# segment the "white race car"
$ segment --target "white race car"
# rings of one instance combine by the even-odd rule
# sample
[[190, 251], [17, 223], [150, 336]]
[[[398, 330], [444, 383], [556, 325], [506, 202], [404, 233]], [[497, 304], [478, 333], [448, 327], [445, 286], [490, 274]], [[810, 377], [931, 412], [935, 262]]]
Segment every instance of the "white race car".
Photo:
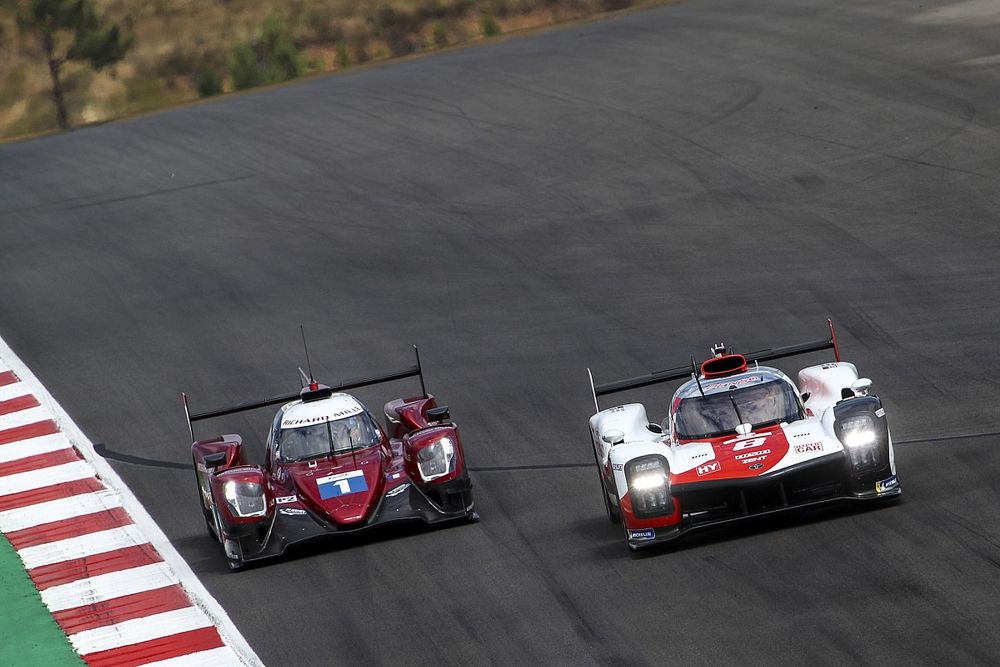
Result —
[[[697, 366], [674, 368], [640, 377], [595, 386], [590, 376], [597, 413], [590, 418], [591, 438], [609, 519], [622, 523], [628, 547], [636, 549], [671, 540], [691, 530], [791, 509], [844, 500], [877, 500], [901, 495], [885, 411], [878, 397], [869, 393], [871, 380], [859, 377], [855, 365], [841, 361], [835, 332], [829, 320], [829, 339], [744, 354], [733, 354], [720, 345], [711, 348], [714, 356]], [[690, 378], [675, 391], [663, 424], [650, 423], [644, 405], [635, 403], [600, 410], [600, 396], [686, 377]], [[782, 371], [758, 363], [826, 349], [834, 349], [836, 361], [808, 367], [798, 372], [798, 387]]]

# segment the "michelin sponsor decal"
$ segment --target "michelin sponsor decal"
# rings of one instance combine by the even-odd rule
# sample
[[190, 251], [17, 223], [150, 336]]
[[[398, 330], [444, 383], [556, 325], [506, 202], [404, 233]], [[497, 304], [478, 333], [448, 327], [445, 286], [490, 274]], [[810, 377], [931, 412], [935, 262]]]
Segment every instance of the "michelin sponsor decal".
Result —
[[655, 530], [651, 528], [647, 529], [642, 529], [638, 530], [634, 529], [629, 529], [629, 539], [633, 541], [649, 541], [655, 539]]
[[898, 485], [898, 478], [894, 475], [886, 479], [876, 482], [875, 489], [877, 493], [884, 493], [897, 487]]

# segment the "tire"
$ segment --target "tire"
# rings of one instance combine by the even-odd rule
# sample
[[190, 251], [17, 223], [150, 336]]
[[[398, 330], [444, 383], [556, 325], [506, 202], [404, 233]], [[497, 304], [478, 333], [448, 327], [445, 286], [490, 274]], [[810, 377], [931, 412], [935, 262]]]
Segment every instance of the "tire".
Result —
[[[228, 556], [228, 551], [226, 551], [227, 564], [231, 572], [232, 571], [238, 571], [242, 570], [245, 564], [240, 555], [235, 558]], [[237, 550], [240, 543], [236, 542]]]
[[201, 509], [205, 522], [208, 535], [215, 541], [221, 541], [221, 537], [217, 529], [218, 525], [218, 521], [214, 511], [210, 511], [205, 508], [201, 490], [201, 484], [196, 468], [195, 477], [198, 504]]

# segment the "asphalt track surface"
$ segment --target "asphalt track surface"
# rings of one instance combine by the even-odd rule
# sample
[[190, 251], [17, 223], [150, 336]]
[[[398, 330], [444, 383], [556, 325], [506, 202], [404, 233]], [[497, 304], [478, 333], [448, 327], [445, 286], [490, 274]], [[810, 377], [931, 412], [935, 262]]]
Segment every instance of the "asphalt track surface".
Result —
[[[1000, 13], [991, 2], [879, 2], [702, 0], [251, 94], [0, 148], [0, 332], [94, 440], [141, 461], [114, 465], [268, 664], [996, 663], [1000, 656], [1000, 477], [997, 333], [1000, 295]], [[872, 378], [889, 411], [905, 499], [868, 512], [850, 507], [760, 522], [693, 538], [675, 548], [635, 558], [604, 515], [585, 426], [591, 411], [585, 368], [605, 382], [681, 363], [719, 340], [745, 350], [821, 338], [827, 315], [839, 324], [844, 356]], [[188, 444], [177, 393], [187, 389], [197, 410], [295, 389], [301, 357], [298, 323], [305, 324], [318, 377], [332, 382], [409, 365], [411, 342], [421, 345], [429, 385], [461, 423], [483, 521], [433, 532], [418, 529], [302, 551], [293, 558], [233, 575], [204, 533], [190, 470], [141, 464], [142, 459], [185, 464]], [[255, 450], [269, 414], [223, 419], [199, 432], [241, 431]], [[660, 420], [672, 387], [633, 392]], [[371, 406], [417, 388], [406, 383], [359, 393]], [[782, 365], [788, 370], [829, 357], [817, 356]]]

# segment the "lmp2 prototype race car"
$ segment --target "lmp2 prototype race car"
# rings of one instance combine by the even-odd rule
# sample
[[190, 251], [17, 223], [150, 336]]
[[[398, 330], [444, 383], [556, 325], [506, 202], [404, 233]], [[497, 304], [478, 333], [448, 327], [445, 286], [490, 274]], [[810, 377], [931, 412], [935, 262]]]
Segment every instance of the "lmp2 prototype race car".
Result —
[[[451, 422], [447, 406], [437, 407], [434, 397], [426, 392], [417, 352], [417, 365], [405, 371], [349, 382], [333, 387], [317, 383], [303, 374], [304, 386], [300, 392], [205, 412], [190, 413], [186, 394], [181, 394], [191, 436], [199, 501], [210, 535], [223, 544], [230, 569], [239, 570], [246, 562], [281, 555], [289, 545], [324, 536], [356, 533], [392, 522], [409, 521], [437, 522], [478, 519], [457, 425]], [[241, 436], [233, 434], [195, 441], [192, 422], [280, 404], [266, 438], [263, 466], [245, 463]], [[391, 400], [384, 406], [386, 430], [348, 390], [416, 376], [420, 378], [421, 396]]]
[[[871, 380], [859, 377], [855, 365], [841, 361], [833, 323], [829, 321], [829, 339], [737, 355], [718, 345], [712, 348], [713, 356], [696, 367], [693, 357], [690, 366], [673, 368], [630, 379], [595, 386], [590, 378], [597, 413], [590, 418], [590, 431], [608, 518], [623, 525], [627, 545], [634, 550], [674, 539], [691, 530], [786, 510], [845, 500], [871, 501], [901, 495], [885, 411], [878, 397], [869, 393]], [[597, 397], [686, 377], [690, 379], [676, 390], [662, 425], [649, 422], [644, 405], [633, 403], [601, 410]], [[798, 372], [799, 388], [778, 369], [758, 365], [762, 362], [833, 348], [836, 361], [808, 367]]]

